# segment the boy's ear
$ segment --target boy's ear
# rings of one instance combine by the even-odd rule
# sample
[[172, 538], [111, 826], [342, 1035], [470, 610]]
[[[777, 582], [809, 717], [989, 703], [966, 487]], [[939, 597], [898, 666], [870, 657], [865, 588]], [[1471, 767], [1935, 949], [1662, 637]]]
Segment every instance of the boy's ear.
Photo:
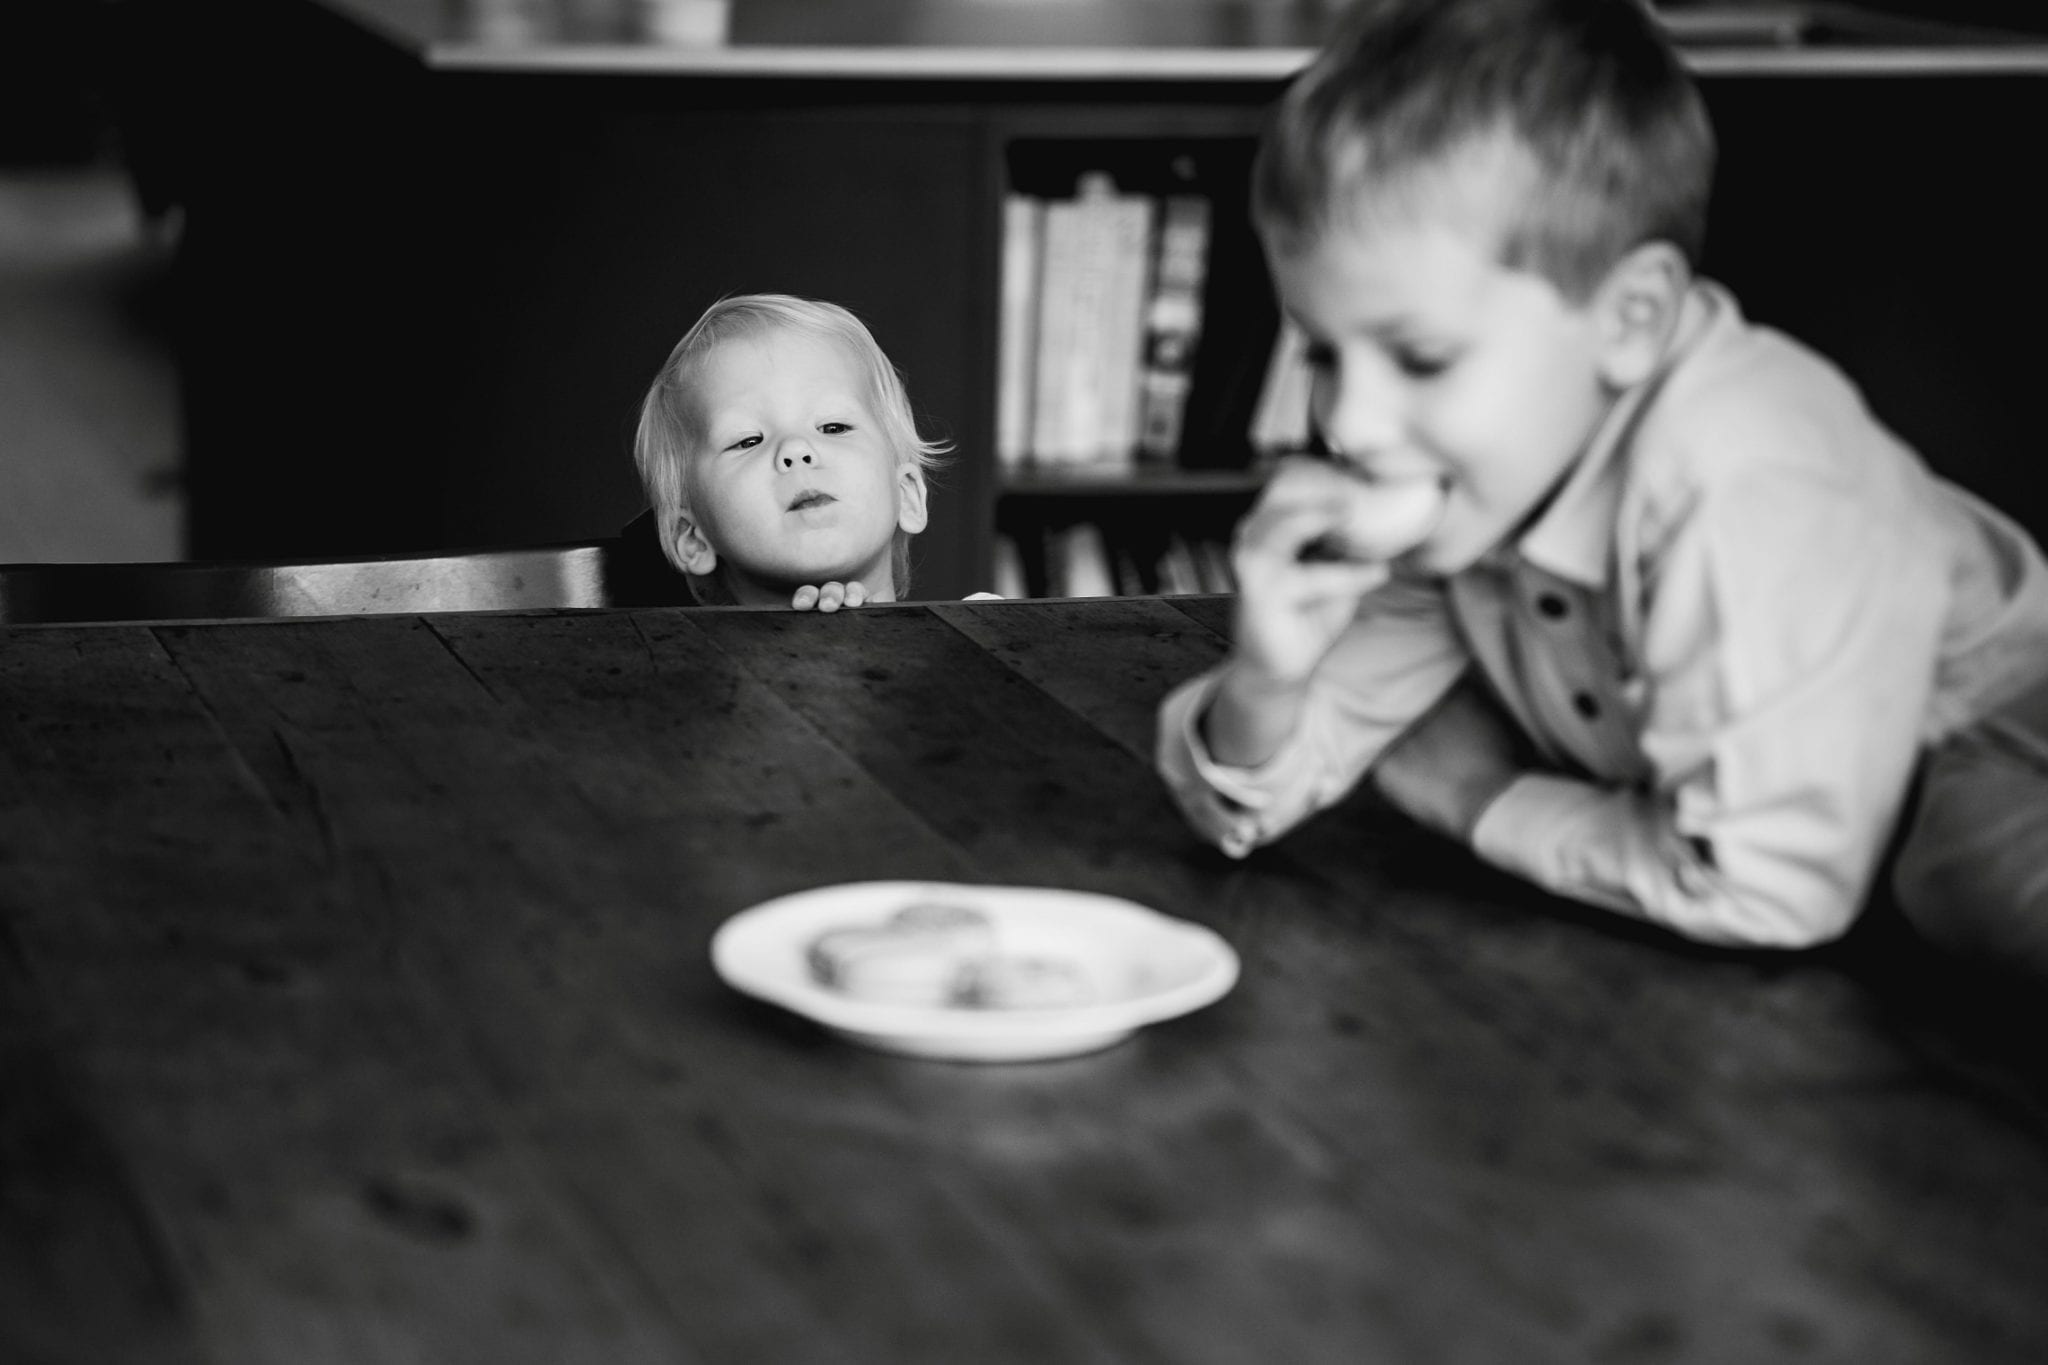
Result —
[[1682, 253], [1668, 242], [1652, 241], [1634, 248], [1615, 265], [1598, 288], [1594, 303], [1601, 341], [1601, 376], [1615, 389], [1629, 388], [1649, 378], [1663, 361], [1691, 282], [1691, 271]]
[[708, 575], [717, 567], [717, 555], [693, 517], [686, 511], [679, 511], [675, 517], [671, 533], [676, 560], [686, 572], [695, 575]]
[[921, 532], [928, 523], [927, 499], [927, 489], [922, 468], [914, 463], [907, 463], [898, 471], [898, 527], [904, 533], [913, 535]]

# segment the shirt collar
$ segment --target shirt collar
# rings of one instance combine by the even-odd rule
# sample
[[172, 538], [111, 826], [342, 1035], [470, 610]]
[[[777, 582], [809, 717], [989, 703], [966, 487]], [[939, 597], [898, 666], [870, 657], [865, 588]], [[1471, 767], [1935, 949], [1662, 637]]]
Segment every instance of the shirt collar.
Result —
[[1635, 426], [1649, 400], [1683, 356], [1692, 350], [1713, 319], [1723, 311], [1712, 286], [1697, 284], [1687, 294], [1673, 342], [1655, 374], [1618, 397], [1543, 512], [1515, 544], [1512, 555], [1544, 571], [1589, 588], [1602, 588], [1607, 582], [1620, 498], [1627, 471], [1627, 454]]

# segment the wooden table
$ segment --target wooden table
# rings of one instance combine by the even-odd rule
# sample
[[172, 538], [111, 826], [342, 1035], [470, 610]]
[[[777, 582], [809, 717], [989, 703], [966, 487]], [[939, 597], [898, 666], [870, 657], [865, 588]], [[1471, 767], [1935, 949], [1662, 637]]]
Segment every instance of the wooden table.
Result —
[[[2040, 1008], [1915, 953], [1879, 920], [1838, 948], [1801, 957], [1707, 952], [1579, 912], [1500, 879], [1360, 798], [1240, 865], [1198, 846], [1164, 797], [1147, 760], [1157, 697], [1223, 650], [1224, 603], [1187, 600], [897, 605], [822, 617], [734, 610], [581, 612], [0, 630], [0, 1360], [49, 1362], [1219, 1362], [2027, 1361], [2048, 1352], [2048, 1077]], [[837, 881], [901, 877], [1054, 885], [1120, 894], [1218, 929], [1243, 956], [1243, 979], [1222, 1002], [1085, 1058], [1003, 1067], [920, 1061], [859, 1049], [720, 983], [706, 948], [724, 918], [768, 896]]]

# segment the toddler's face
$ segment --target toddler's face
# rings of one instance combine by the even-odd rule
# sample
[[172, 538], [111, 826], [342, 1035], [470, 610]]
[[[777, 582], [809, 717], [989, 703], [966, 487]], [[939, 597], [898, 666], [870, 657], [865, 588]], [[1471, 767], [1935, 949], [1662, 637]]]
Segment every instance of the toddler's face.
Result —
[[739, 599], [785, 600], [795, 586], [861, 580], [873, 592], [889, 581], [894, 535], [923, 529], [924, 506], [922, 474], [890, 445], [868, 400], [862, 367], [840, 344], [799, 333], [778, 331], [724, 343], [705, 359], [698, 382], [707, 439], [689, 458], [686, 480], [690, 511], [728, 571]]
[[1425, 573], [1454, 573], [1521, 528], [1586, 445], [1614, 397], [1602, 379], [1599, 333], [1592, 308], [1572, 305], [1541, 276], [1501, 267], [1485, 234], [1416, 218], [1333, 228], [1312, 240], [1269, 251], [1281, 303], [1307, 332], [1313, 369], [1312, 410], [1319, 429], [1340, 460], [1373, 477], [1394, 480], [1427, 476], [1441, 481], [1447, 494], [1442, 520], [1407, 562]]

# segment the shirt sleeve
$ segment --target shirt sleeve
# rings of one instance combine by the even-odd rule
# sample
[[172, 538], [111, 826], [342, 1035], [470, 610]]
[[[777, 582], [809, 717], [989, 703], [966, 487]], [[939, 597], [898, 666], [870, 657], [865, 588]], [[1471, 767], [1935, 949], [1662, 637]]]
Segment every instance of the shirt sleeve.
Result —
[[1345, 796], [1391, 740], [1431, 706], [1465, 670], [1469, 657], [1452, 623], [1441, 587], [1397, 579], [1366, 597], [1357, 616], [1312, 677], [1301, 722], [1283, 748], [1256, 769], [1220, 764], [1206, 749], [1200, 726], [1223, 670], [1213, 669], [1180, 685], [1161, 703], [1155, 761], [1168, 789], [1195, 829], [1232, 857], [1242, 857]]
[[1934, 679], [1945, 601], [1945, 554], [1940, 535], [1913, 513], [1911, 482], [1891, 467], [1864, 481], [1815, 461], [1746, 459], [1679, 501], [1639, 547], [1641, 745], [1653, 777], [1639, 788], [1611, 788], [1548, 773], [1523, 775], [1489, 805], [1472, 834], [1479, 855], [1560, 894], [1640, 917], [1701, 941], [1758, 946], [1804, 947], [1840, 936], [1861, 907], [1910, 780]]

